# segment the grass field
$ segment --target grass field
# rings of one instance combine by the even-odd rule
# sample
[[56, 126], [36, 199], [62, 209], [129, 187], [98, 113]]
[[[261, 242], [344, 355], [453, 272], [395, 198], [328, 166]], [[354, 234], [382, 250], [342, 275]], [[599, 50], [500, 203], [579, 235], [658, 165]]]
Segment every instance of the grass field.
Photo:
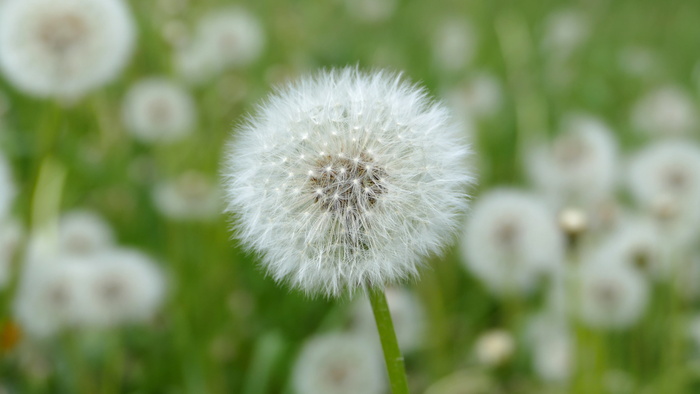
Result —
[[[618, 147], [614, 170], [618, 174], [605, 197], [618, 217], [654, 217], [628, 187], [627, 160], [646, 147], [680, 137], [690, 147], [698, 143], [700, 76], [700, 3], [686, 0], [475, 1], [272, 1], [156, 0], [127, 2], [135, 27], [134, 49], [116, 76], [77, 95], [35, 94], [21, 87], [0, 68], [0, 150], [9, 164], [12, 180], [4, 193], [10, 201], [2, 226], [16, 226], [18, 234], [9, 241], [0, 240], [8, 277], [0, 291], [0, 393], [295, 393], [295, 363], [307, 340], [323, 334], [352, 330], [357, 302], [367, 302], [363, 294], [338, 299], [310, 298], [267, 277], [254, 254], [245, 252], [230, 230], [231, 218], [225, 215], [219, 186], [226, 143], [235, 137], [235, 127], [278, 85], [324, 68], [351, 66], [398, 71], [453, 107], [476, 151], [472, 165], [479, 182], [471, 191], [473, 205], [494, 188], [511, 187], [530, 192], [552, 209], [552, 222], [560, 209], [577, 207], [553, 204], [527, 171], [529, 149], [556, 138], [570, 113], [586, 113], [609, 126]], [[697, 221], [691, 212], [686, 215], [690, 234], [678, 243], [660, 227], [659, 243], [674, 267], [665, 278], [642, 275], [648, 294], [640, 315], [620, 327], [591, 326], [572, 312], [533, 328], [533, 318], [551, 310], [552, 298], [570, 299], [565, 293], [557, 293], [554, 278], [527, 291], [498, 293], [468, 269], [457, 239], [444, 255], [431, 258], [417, 279], [402, 285], [416, 298], [423, 330], [405, 356], [411, 392], [432, 394], [503, 393], [693, 393], [700, 389], [700, 286]], [[118, 324], [56, 323], [56, 329], [37, 335], [24, 326], [32, 314], [53, 314], [51, 306], [35, 307], [28, 318], [17, 317], [19, 297], [38, 236], [55, 227], [63, 214], [84, 209], [101, 216], [113, 235], [112, 247], [136, 249], [155, 262], [166, 282], [163, 298], [148, 316]], [[136, 137], [124, 120], [124, 100], [133, 84], [150, 77], [164, 77], [190, 95], [197, 115], [181, 136], [151, 140]], [[199, 52], [184, 52], [197, 40], [197, 31], [209, 15], [233, 7], [258, 23], [261, 31], [247, 31], [240, 39], [258, 39], [259, 51], [251, 50], [244, 62], [233, 58], [210, 68], [198, 64]], [[608, 227], [592, 225], [575, 248], [569, 243], [559, 265], [573, 267], [613, 235], [618, 221]], [[553, 348], [532, 340], [532, 329], [546, 335], [561, 323], [567, 344]], [[175, 209], [156, 197], [163, 182], [174, 183]], [[700, 180], [691, 166], [688, 191], [700, 207]], [[642, 108], [639, 103], [649, 94], [667, 88], [675, 92]], [[490, 342], [483, 337], [497, 328], [506, 334]], [[577, 270], [564, 267], [569, 282], [578, 282]], [[10, 48], [3, 45], [0, 25], [0, 61]], [[0, 23], [5, 5], [19, 0], [0, 0]], [[44, 260], [59, 260], [60, 252], [50, 252]], [[668, 130], [653, 130], [659, 123], [669, 122]], [[597, 220], [584, 208], [587, 223]]]

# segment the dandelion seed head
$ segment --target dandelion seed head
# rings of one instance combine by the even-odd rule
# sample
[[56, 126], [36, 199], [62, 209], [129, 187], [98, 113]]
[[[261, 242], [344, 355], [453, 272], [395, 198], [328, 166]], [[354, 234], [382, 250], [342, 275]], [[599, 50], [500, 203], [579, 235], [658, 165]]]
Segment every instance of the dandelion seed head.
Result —
[[115, 0], [8, 0], [0, 4], [0, 48], [0, 67], [9, 81], [25, 93], [41, 97], [74, 98], [115, 78], [130, 57], [134, 41], [135, 31], [130, 14], [123, 1]]
[[465, 189], [473, 181], [464, 162], [469, 153], [445, 107], [429, 100], [423, 90], [405, 82], [398, 76], [383, 72], [368, 74], [349, 68], [319, 74], [283, 88], [269, 98], [249, 121], [237, 129], [240, 134], [231, 146], [225, 178], [230, 212], [235, 213], [238, 233], [245, 245], [262, 254], [264, 267], [277, 281], [286, 281], [308, 293], [322, 293], [331, 296], [366, 285], [384, 285], [415, 275], [422, 258], [441, 249], [454, 232], [461, 212], [466, 208]]
[[131, 87], [124, 98], [122, 113], [123, 120], [127, 128], [138, 140], [149, 143], [178, 141], [191, 133], [196, 117], [196, 109], [194, 101], [187, 91], [173, 82], [163, 78], [148, 78], [138, 82]]
[[552, 274], [561, 267], [564, 251], [564, 239], [554, 216], [536, 196], [511, 189], [495, 189], [481, 196], [476, 203], [467, 223], [462, 244], [462, 252], [463, 260], [468, 270], [485, 283], [490, 290], [498, 294], [513, 292], [519, 293], [532, 291], [542, 275]]
[[[582, 322], [592, 327], [607, 329], [621, 329], [626, 328], [638, 321], [645, 309], [648, 298], [648, 285], [641, 273], [624, 264], [611, 262], [609, 257], [601, 260], [594, 260], [586, 262], [581, 268], [580, 275], [580, 287], [581, 291], [578, 309]], [[601, 258], [605, 256], [597, 256]]]
[[352, 394], [356, 393], [377, 394], [385, 392], [386, 386], [380, 352], [376, 352], [374, 347], [363, 338], [349, 334], [334, 333], [312, 338], [303, 347], [293, 369], [293, 383], [297, 392], [308, 394]]

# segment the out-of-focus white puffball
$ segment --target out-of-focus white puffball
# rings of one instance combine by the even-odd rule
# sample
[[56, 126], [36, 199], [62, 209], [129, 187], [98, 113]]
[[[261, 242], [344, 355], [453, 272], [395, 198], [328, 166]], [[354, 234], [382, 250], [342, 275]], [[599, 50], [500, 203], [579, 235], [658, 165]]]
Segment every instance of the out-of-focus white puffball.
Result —
[[483, 195], [477, 200], [467, 224], [462, 244], [463, 261], [468, 270], [485, 283], [488, 288], [496, 294], [513, 293], [527, 293], [533, 291], [541, 278], [555, 274], [562, 266], [564, 258], [564, 237], [557, 225], [555, 217], [538, 196], [511, 189], [494, 189]]
[[[413, 293], [405, 288], [386, 288], [386, 296], [398, 342], [402, 351], [408, 353], [418, 349], [424, 344], [424, 337], [426, 325], [426, 319], [424, 307]], [[370, 304], [364, 296], [356, 301], [351, 312], [352, 320], [352, 330], [363, 337], [370, 338], [379, 346], [379, 339], [376, 325]]]
[[438, 25], [433, 38], [433, 53], [434, 61], [438, 67], [446, 71], [459, 71], [465, 68], [472, 60], [475, 54], [477, 45], [477, 39], [475, 30], [469, 22], [461, 18], [451, 18], [444, 21]]
[[650, 145], [634, 155], [630, 160], [627, 179], [630, 192], [641, 208], [652, 214], [656, 220], [665, 239], [679, 245], [689, 244], [695, 239], [700, 229], [700, 164], [700, 149], [695, 142], [680, 140], [667, 140]]
[[531, 317], [526, 328], [525, 335], [533, 357], [532, 364], [535, 372], [540, 379], [547, 382], [564, 383], [569, 380], [573, 372], [575, 357], [575, 343], [569, 328], [564, 317], [548, 312], [542, 312]]
[[210, 221], [215, 219], [220, 211], [220, 194], [217, 185], [203, 173], [191, 170], [184, 173], [176, 178], [157, 184], [152, 192], [155, 208], [165, 216], [175, 220], [189, 220]]
[[88, 296], [89, 302], [85, 304], [87, 324], [101, 326], [107, 326], [134, 322], [145, 321], [153, 317], [162, 303], [166, 289], [164, 276], [155, 262], [141, 252], [125, 249], [112, 249], [100, 253], [92, 257], [88, 274], [83, 285], [84, 291]]
[[116, 0], [5, 0], [0, 6], [0, 67], [10, 83], [27, 94], [42, 97], [75, 98], [114, 79], [122, 69], [130, 57], [134, 43], [135, 28], [125, 1]]
[[661, 86], [649, 92], [638, 100], [631, 109], [631, 123], [636, 130], [653, 137], [671, 137], [686, 136], [696, 131], [699, 124], [697, 106], [691, 97], [679, 87], [673, 86]]
[[297, 393], [310, 394], [382, 394], [386, 392], [387, 388], [385, 367], [379, 350], [373, 346], [372, 342], [363, 337], [350, 334], [332, 333], [314, 337], [304, 344], [296, 361], [292, 374], [293, 385]]
[[348, 13], [353, 18], [360, 21], [374, 23], [386, 21], [394, 15], [398, 6], [398, 0], [343, 0]]
[[266, 34], [258, 18], [246, 10], [236, 7], [215, 10], [204, 16], [199, 20], [196, 31], [188, 44], [178, 49], [174, 58], [175, 66], [181, 76], [186, 80], [193, 83], [201, 83], [210, 77], [231, 67], [245, 67], [255, 62], [262, 55], [266, 41]]
[[578, 314], [582, 322], [590, 327], [602, 329], [624, 329], [630, 327], [640, 319], [644, 312], [648, 301], [649, 293], [649, 287], [647, 282], [641, 274], [628, 265], [610, 261], [613, 256], [609, 257], [598, 255], [592, 260], [587, 262], [580, 267], [577, 301], [576, 306]]
[[86, 303], [88, 300], [84, 285], [89, 281], [90, 266], [81, 261], [59, 260], [44, 264], [33, 264], [25, 265], [21, 277], [18, 291], [14, 301], [14, 314], [23, 331], [37, 337], [47, 337], [67, 327], [73, 327], [84, 320]]
[[542, 49], [551, 56], [559, 58], [566, 58], [583, 44], [590, 34], [590, 28], [588, 18], [579, 10], [571, 8], [558, 10], [550, 14], [545, 21], [544, 31], [544, 35], [542, 39]]
[[112, 247], [114, 243], [114, 237], [112, 229], [108, 222], [98, 214], [96, 212], [80, 209], [64, 213], [59, 220], [58, 229], [58, 243], [59, 253], [71, 255], [78, 254], [88, 254], [97, 252]]
[[633, 46], [631, 47], [623, 47], [618, 54], [618, 63], [621, 70], [628, 75], [636, 77], [645, 77], [650, 75], [655, 72], [658, 66], [658, 62], [657, 55], [651, 49]]
[[509, 361], [513, 356], [516, 346], [514, 338], [508, 331], [501, 329], [495, 329], [483, 333], [477, 340], [475, 347], [476, 356], [479, 363], [488, 367], [497, 367]]
[[497, 114], [501, 109], [503, 105], [502, 83], [496, 76], [487, 72], [481, 72], [475, 74], [446, 93], [447, 100], [455, 110], [459, 117], [465, 114], [474, 118], [491, 117]]
[[196, 106], [190, 94], [180, 86], [173, 82], [163, 78], [147, 78], [139, 81], [130, 88], [124, 99], [122, 113], [124, 124], [134, 137], [143, 142], [150, 143], [165, 143], [179, 140], [192, 133], [196, 117]]
[[588, 208], [607, 198], [613, 193], [617, 178], [618, 158], [617, 143], [611, 130], [600, 120], [592, 116], [577, 114], [571, 114], [564, 119], [561, 132], [550, 146], [541, 146], [533, 150], [528, 157], [527, 163], [528, 174], [536, 186], [555, 207], [561, 208], [569, 206]]

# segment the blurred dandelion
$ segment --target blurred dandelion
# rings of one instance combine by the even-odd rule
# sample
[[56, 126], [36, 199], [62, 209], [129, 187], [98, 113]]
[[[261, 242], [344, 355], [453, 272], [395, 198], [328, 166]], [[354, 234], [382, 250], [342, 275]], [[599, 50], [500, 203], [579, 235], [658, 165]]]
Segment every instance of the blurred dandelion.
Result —
[[135, 30], [130, 13], [122, 0], [6, 0], [0, 4], [0, 68], [11, 83], [20, 90], [33, 96], [73, 99], [115, 78], [127, 62], [131, 54], [135, 36]]
[[483, 194], [474, 206], [472, 214], [467, 223], [462, 244], [463, 262], [468, 270], [481, 280], [493, 292], [499, 295], [505, 295], [513, 293], [527, 293], [534, 290], [539, 280], [555, 274], [562, 267], [564, 258], [564, 238], [558, 227], [555, 219], [548, 209], [536, 196], [511, 189], [496, 189]]
[[296, 361], [293, 373], [293, 383], [297, 392], [307, 394], [380, 394], [386, 392], [386, 382], [381, 370], [381, 357], [370, 344], [362, 338], [348, 334], [333, 333], [311, 338], [303, 347]]
[[123, 120], [128, 129], [138, 140], [149, 143], [164, 143], [176, 141], [185, 137], [193, 131], [193, 127], [196, 120], [196, 108], [193, 100], [187, 91], [173, 82], [163, 78], [149, 78], [140, 81], [133, 85], [126, 94], [123, 105]]

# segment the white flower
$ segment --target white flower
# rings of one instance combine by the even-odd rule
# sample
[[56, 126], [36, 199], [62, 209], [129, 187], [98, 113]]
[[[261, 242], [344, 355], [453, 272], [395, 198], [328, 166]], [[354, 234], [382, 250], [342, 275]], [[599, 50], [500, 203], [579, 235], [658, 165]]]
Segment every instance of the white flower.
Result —
[[73, 98], [101, 85], [116, 77], [131, 55], [135, 32], [131, 17], [124, 1], [118, 0], [8, 0], [0, 4], [0, 67], [9, 81], [19, 89], [34, 96]]
[[516, 345], [512, 336], [508, 331], [501, 329], [493, 329], [479, 336], [475, 345], [475, 350], [478, 361], [483, 365], [490, 367], [500, 366], [509, 360], [513, 355], [515, 351]]
[[632, 108], [631, 119], [634, 128], [649, 135], [662, 137], [667, 136], [673, 136], [688, 135], [694, 131], [698, 125], [698, 117], [696, 105], [688, 94], [679, 88], [672, 86], [662, 86], [642, 97]]
[[[408, 290], [400, 288], [386, 288], [386, 296], [398, 342], [402, 352], [411, 352], [423, 345], [426, 325], [425, 310], [415, 295]], [[378, 333], [372, 309], [365, 298], [360, 298], [355, 303], [351, 312], [353, 320], [353, 330], [359, 334], [372, 339], [379, 343]]]
[[64, 328], [76, 326], [82, 319], [85, 309], [86, 296], [82, 289], [88, 277], [89, 271], [89, 265], [81, 261], [67, 260], [60, 260], [41, 265], [29, 264], [25, 265], [21, 278], [19, 288], [14, 303], [14, 310], [15, 316], [23, 330], [34, 336], [41, 337], [49, 336]]
[[564, 318], [556, 313], [544, 312], [535, 315], [529, 320], [525, 332], [528, 343], [531, 349], [533, 359], [532, 364], [536, 373], [543, 381], [560, 383], [565, 382], [569, 379], [573, 371], [575, 356], [575, 345], [569, 328]]
[[563, 131], [550, 147], [541, 147], [529, 154], [527, 165], [529, 174], [533, 182], [555, 206], [562, 207], [571, 204], [578, 206], [587, 207], [604, 199], [612, 193], [617, 179], [616, 171], [618, 166], [617, 145], [612, 133], [605, 124], [593, 117], [584, 115], [569, 115], [563, 123]]
[[181, 139], [191, 133], [196, 119], [196, 109], [194, 101], [187, 91], [171, 81], [161, 78], [149, 78], [138, 82], [130, 88], [124, 100], [122, 114], [124, 122], [130, 132], [139, 140], [150, 143], [157, 142], [171, 142]]
[[23, 235], [23, 228], [17, 221], [4, 219], [4, 220], [0, 221], [0, 291], [8, 283], [11, 273], [13, 261], [17, 254]]
[[89, 273], [83, 284], [90, 301], [85, 312], [88, 324], [100, 326], [147, 320], [153, 317], [163, 300], [165, 292], [165, 280], [156, 263], [142, 253], [133, 250], [123, 249], [113, 249], [101, 253], [92, 257]]
[[700, 149], [693, 141], [671, 140], [653, 144], [635, 155], [631, 160], [629, 167], [628, 180], [630, 190], [633, 196], [643, 208], [648, 210], [655, 216], [666, 239], [671, 240], [679, 244], [684, 244], [692, 241], [696, 238], [700, 224], [700, 156]]
[[547, 17], [544, 32], [542, 43], [542, 48], [549, 54], [558, 58], [566, 58], [573, 52], [588, 38], [590, 29], [588, 20], [580, 11], [573, 9], [564, 9], [554, 12]]
[[348, 12], [355, 19], [366, 22], [379, 22], [384, 21], [392, 17], [396, 10], [398, 4], [398, 0], [344, 0], [345, 5]]
[[157, 210], [167, 217], [178, 220], [199, 220], [208, 221], [216, 218], [220, 211], [220, 197], [219, 192], [215, 184], [203, 174], [195, 171], [187, 171], [175, 179], [161, 183], [155, 186], [153, 193], [154, 204]]
[[622, 71], [631, 76], [642, 77], [652, 74], [658, 67], [658, 59], [657, 54], [648, 48], [632, 46], [633, 47], [623, 47], [618, 54], [618, 64]]
[[451, 71], [460, 71], [470, 63], [476, 51], [477, 41], [474, 29], [470, 23], [462, 18], [457, 19], [449, 19], [445, 21], [438, 26], [433, 39], [433, 54], [435, 63], [444, 70]]
[[297, 393], [312, 394], [381, 394], [386, 392], [385, 373], [380, 354], [376, 352], [374, 347], [361, 337], [346, 334], [334, 333], [315, 337], [308, 341], [303, 347], [296, 361], [292, 375], [293, 383]]
[[450, 92], [448, 96], [450, 102], [461, 116], [463, 113], [476, 117], [489, 117], [495, 115], [501, 108], [503, 104], [502, 91], [501, 83], [497, 77], [487, 72], [482, 72], [475, 75], [462, 83]]
[[557, 226], [556, 220], [545, 205], [535, 196], [512, 189], [496, 189], [482, 195], [475, 205], [467, 223], [462, 245], [463, 261], [468, 269], [492, 291], [496, 294], [529, 292], [533, 290], [541, 276], [554, 274], [559, 270], [564, 258], [564, 238]]
[[231, 67], [241, 67], [249, 65], [256, 61], [263, 53], [266, 39], [265, 33], [258, 19], [252, 14], [241, 8], [224, 8], [212, 12], [204, 16], [199, 22], [194, 36], [191, 42], [175, 54], [175, 65], [181, 75], [190, 82], [200, 82], [212, 75]]
[[620, 329], [629, 327], [633, 324], [642, 316], [648, 301], [648, 284], [639, 272], [626, 265], [611, 260], [612, 256], [596, 256], [597, 260], [587, 261], [580, 269], [578, 302], [577, 306], [580, 319], [586, 324], [595, 328]]
[[665, 257], [661, 243], [663, 236], [653, 221], [647, 218], [633, 218], [627, 220], [607, 238], [603, 242], [596, 253], [601, 254], [601, 259], [605, 259], [611, 262], [620, 263], [637, 270], [649, 277], [656, 278], [667, 276], [670, 270], [669, 261]]
[[465, 162], [469, 152], [445, 107], [429, 100], [424, 90], [401, 80], [400, 76], [379, 72], [369, 75], [347, 67], [341, 70], [321, 73], [288, 86], [271, 96], [248, 122], [241, 127], [229, 153], [225, 173], [229, 203], [228, 211], [236, 213], [238, 234], [245, 246], [262, 254], [264, 266], [277, 281], [286, 281], [308, 293], [323, 293], [336, 296], [347, 289], [388, 284], [415, 275], [423, 257], [441, 250], [455, 231], [466, 205], [465, 189], [472, 181]]
[[110, 225], [100, 216], [95, 212], [84, 210], [76, 210], [64, 214], [59, 220], [58, 229], [58, 243], [59, 253], [70, 255], [75, 254], [88, 254], [103, 250], [110, 247], [114, 244], [114, 236]]

